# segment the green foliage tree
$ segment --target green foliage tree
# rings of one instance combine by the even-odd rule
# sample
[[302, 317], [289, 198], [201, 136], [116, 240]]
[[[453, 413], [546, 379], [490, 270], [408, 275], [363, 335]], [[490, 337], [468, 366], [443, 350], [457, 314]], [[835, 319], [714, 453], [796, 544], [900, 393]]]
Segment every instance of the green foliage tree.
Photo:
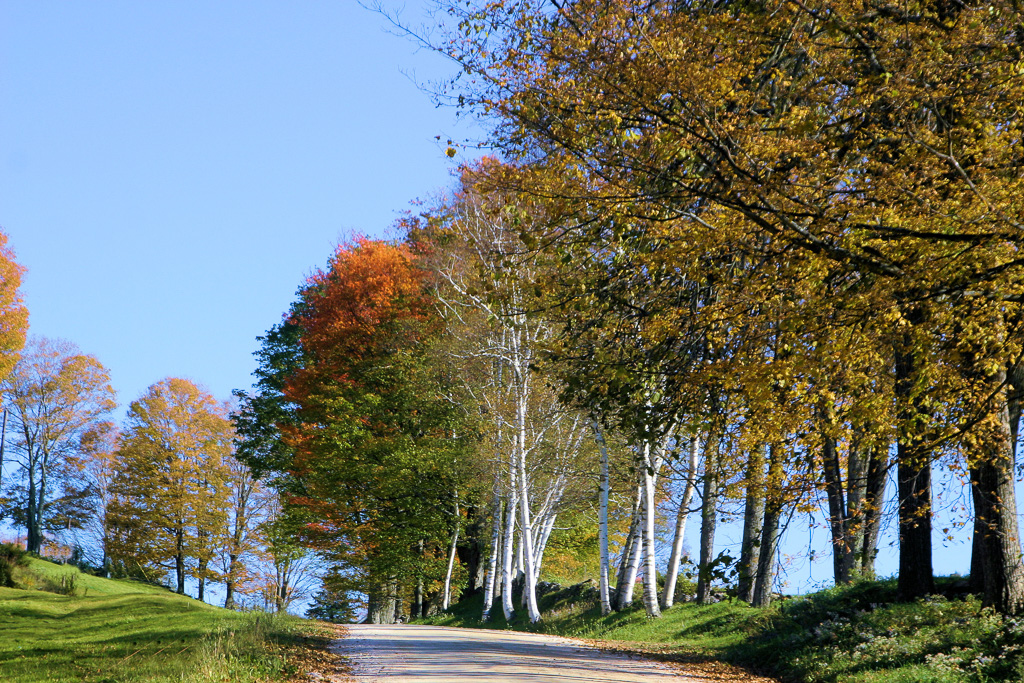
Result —
[[288, 320], [265, 337], [259, 374], [261, 393], [254, 397], [242, 396], [237, 422], [241, 439], [239, 455], [257, 471], [286, 475], [276, 482], [302, 521], [301, 537], [346, 571], [358, 577], [361, 589], [370, 596], [371, 619], [393, 620], [399, 582], [409, 580], [425, 568], [417, 548], [424, 541], [432, 554], [446, 545], [460, 519], [452, 506], [459, 482], [459, 457], [472, 433], [466, 429], [461, 409], [450, 399], [451, 379], [448, 369], [430, 361], [429, 349], [437, 327], [432, 305], [411, 252], [403, 247], [363, 239], [338, 248], [327, 270], [317, 272], [302, 290]]

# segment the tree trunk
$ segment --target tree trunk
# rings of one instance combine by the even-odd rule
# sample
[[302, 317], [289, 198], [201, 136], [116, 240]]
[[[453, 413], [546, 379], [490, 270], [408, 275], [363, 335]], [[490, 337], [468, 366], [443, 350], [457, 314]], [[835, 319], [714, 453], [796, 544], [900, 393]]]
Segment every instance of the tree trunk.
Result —
[[657, 447], [652, 447], [650, 441], [646, 441], [644, 447], [644, 458], [641, 464], [643, 469], [642, 476], [644, 487], [644, 524], [643, 531], [644, 553], [644, 605], [648, 617], [661, 617], [661, 611], [658, 603], [655, 546], [655, 510], [656, 480], [661, 463]]
[[397, 593], [397, 580], [391, 579], [377, 585], [368, 593], [367, 612], [365, 623], [372, 624], [390, 624], [395, 623], [395, 617]]
[[396, 584], [395, 592], [394, 611], [393, 617], [394, 619], [394, 623], [402, 623], [407, 621], [404, 614], [404, 602], [402, 598], [402, 587], [400, 584]]
[[623, 546], [617, 581], [614, 605], [615, 610], [629, 609], [632, 605], [633, 591], [640, 559], [643, 507], [643, 488], [641, 484], [636, 486], [636, 494], [630, 528]]
[[199, 557], [197, 565], [198, 586], [197, 599], [201, 602], [205, 602], [206, 573], [209, 565], [209, 557], [205, 556], [207, 550], [209, 533], [200, 528], [197, 532], [198, 548], [198, 553], [205, 555]]
[[771, 604], [773, 586], [775, 577], [776, 558], [778, 551], [780, 536], [779, 529], [785, 498], [782, 488], [784, 472], [782, 447], [772, 443], [769, 448], [769, 462], [766, 492], [764, 523], [762, 529], [762, 536], [759, 549], [758, 562], [751, 605], [758, 607], [767, 607]]
[[28, 469], [28, 488], [27, 492], [28, 496], [26, 514], [26, 551], [39, 554], [41, 545], [40, 530], [36, 523], [36, 510], [37, 506], [36, 501], [35, 469], [31, 465]]
[[502, 606], [506, 621], [511, 620], [514, 614], [513, 593], [512, 587], [513, 579], [513, 548], [516, 517], [517, 513], [518, 497], [515, 486], [515, 478], [512, 474], [512, 486], [510, 492], [510, 501], [507, 508], [503, 544], [502, 581]]
[[425, 614], [424, 584], [422, 575], [417, 575], [413, 590], [413, 598], [411, 608], [411, 617], [414, 619], [424, 618]]
[[448, 557], [447, 567], [443, 587], [442, 605], [441, 610], [447, 610], [449, 606], [451, 597], [451, 581], [455, 560], [461, 522], [460, 515], [460, 509], [457, 491], [454, 504], [454, 508], [456, 520]]
[[[895, 392], [900, 411], [900, 434], [897, 445], [897, 477], [899, 532], [899, 573], [897, 590], [901, 599], [910, 601], [934, 592], [931, 538], [931, 454], [923, 448], [919, 422], [923, 417], [920, 400], [913, 390], [919, 370], [908, 333], [901, 349], [897, 349], [895, 356]], [[920, 309], [915, 309], [908, 316], [909, 323], [916, 324], [924, 321]]]
[[678, 576], [687, 519], [690, 507], [695, 491], [698, 460], [698, 448], [697, 437], [690, 437], [688, 466], [683, 496], [677, 514], [674, 537], [663, 589], [661, 603], [662, 609], [667, 609], [673, 606]]
[[847, 510], [841, 466], [835, 438], [828, 431], [828, 425], [822, 416], [822, 451], [821, 458], [829, 511], [829, 521], [833, 560], [834, 581], [836, 585], [850, 583], [854, 548], [849, 544]]
[[712, 570], [714, 542], [717, 522], [718, 476], [717, 456], [718, 444], [718, 436], [716, 432], [711, 432], [705, 447], [703, 493], [701, 516], [701, 526], [697, 594], [697, 604], [708, 604], [711, 596]]
[[518, 477], [520, 505], [520, 535], [523, 551], [525, 580], [524, 585], [525, 599], [529, 618], [531, 623], [538, 623], [541, 618], [536, 596], [536, 579], [540, 568], [536, 566], [531, 534], [532, 530], [528, 485], [525, 462], [526, 456], [526, 404], [525, 399], [519, 405], [519, 422], [517, 455]]
[[227, 609], [234, 609], [236, 605], [234, 597], [235, 579], [238, 566], [238, 555], [233, 553], [229, 555], [229, 561], [226, 581], [225, 582], [225, 588], [226, 594], [224, 607]]
[[898, 445], [898, 479], [900, 547], [898, 592], [902, 600], [912, 600], [934, 592], [931, 539], [931, 480], [930, 463], [915, 456], [916, 449], [901, 441]]
[[1002, 387], [996, 395], [997, 403], [995, 413], [981, 438], [981, 448], [970, 464], [973, 497], [980, 535], [981, 565], [984, 589], [983, 605], [992, 607], [1004, 614], [1015, 615], [1024, 610], [1024, 573], [1017, 517], [1010, 422], [1005, 389], [1005, 371], [1000, 370], [993, 379], [996, 386]]
[[40, 468], [38, 484], [38, 489], [35, 501], [35, 517], [33, 521], [35, 531], [34, 535], [36, 547], [35, 552], [40, 553], [42, 544], [44, 542], [43, 523], [46, 505], [47, 481], [47, 477], [49, 453], [44, 453], [42, 464]]
[[185, 594], [185, 567], [184, 544], [184, 532], [179, 529], [176, 533], [176, 543], [175, 564], [177, 583], [177, 594]]
[[859, 572], [862, 577], [875, 578], [875, 562], [880, 531], [889, 458], [888, 447], [871, 446], [868, 450], [863, 518], [864, 530], [862, 537]]
[[501, 551], [501, 533], [503, 514], [503, 508], [500, 496], [500, 473], [496, 472], [494, 488], [494, 510], [491, 541], [491, 551], [485, 580], [484, 601], [482, 619], [485, 623], [490, 620], [497, 581], [499, 558]]
[[759, 547], [764, 519], [765, 496], [764, 483], [765, 471], [764, 473], [765, 460], [763, 446], [757, 446], [750, 452], [746, 475], [746, 491], [744, 511], [744, 521], [741, 544], [741, 550], [738, 571], [738, 582], [737, 591], [739, 599], [749, 603], [753, 600], [754, 581], [757, 569]]
[[[968, 589], [972, 594], [983, 596], [985, 592], [984, 565], [985, 561], [984, 556], [983, 540], [985, 533], [985, 522], [978, 513], [978, 502], [974, 484], [972, 482], [972, 499], [975, 509], [973, 522], [972, 551], [969, 577], [968, 582]], [[972, 473], [972, 480], [975, 478]]]
[[609, 562], [608, 513], [610, 488], [609, 467], [609, 458], [606, 444], [597, 419], [593, 416], [592, 421], [593, 432], [601, 454], [600, 490], [599, 499], [599, 542], [600, 554], [599, 577], [601, 611], [602, 615], [608, 615], [612, 610], [610, 597], [609, 574], [610, 569]]
[[541, 528], [541, 532], [535, 546], [535, 564], [536, 568], [535, 581], [539, 581], [539, 575], [543, 560], [545, 550], [557, 518], [557, 513], [551, 512], [544, 520]]
[[846, 518], [846, 544], [849, 550], [845, 558], [847, 563], [845, 570], [851, 580], [862, 575], [864, 540], [867, 516], [867, 485], [870, 451], [861, 445], [862, 439], [855, 435], [850, 444], [847, 457]]

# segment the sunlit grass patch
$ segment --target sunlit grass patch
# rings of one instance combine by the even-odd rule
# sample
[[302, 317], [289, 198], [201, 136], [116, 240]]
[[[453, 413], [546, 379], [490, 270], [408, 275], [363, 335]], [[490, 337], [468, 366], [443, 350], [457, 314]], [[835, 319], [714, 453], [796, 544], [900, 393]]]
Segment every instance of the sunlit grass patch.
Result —
[[[239, 613], [213, 607], [158, 587], [79, 574], [75, 595], [62, 595], [45, 591], [0, 588], [0, 681], [92, 682], [221, 681], [244, 682], [284, 679], [291, 670], [289, 646], [309, 628], [297, 618], [256, 613]], [[75, 573], [72, 569], [35, 560], [31, 566], [40, 572], [40, 582]]]

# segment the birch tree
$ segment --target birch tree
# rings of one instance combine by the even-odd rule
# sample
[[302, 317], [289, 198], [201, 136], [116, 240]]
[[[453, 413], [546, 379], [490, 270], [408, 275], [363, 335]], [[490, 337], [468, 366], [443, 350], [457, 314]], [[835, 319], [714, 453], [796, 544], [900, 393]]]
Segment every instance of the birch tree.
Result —
[[[444, 286], [440, 297], [443, 314], [465, 326], [469, 317], [485, 318], [489, 328], [477, 337], [480, 343], [464, 353], [489, 361], [483, 365], [490, 374], [479, 397], [486, 406], [496, 434], [496, 467], [505, 472], [504, 497], [505, 519], [502, 537], [502, 599], [507, 618], [511, 616], [513, 540], [517, 539], [523, 562], [524, 600], [531, 622], [541, 619], [535, 597], [544, 547], [554, 525], [567, 480], [564, 464], [573, 460], [580, 449], [585, 421], [564, 407], [539, 382], [534, 370], [541, 346], [555, 334], [555, 327], [536, 310], [540, 299], [537, 282], [544, 264], [524, 251], [513, 225], [536, 218], [529, 211], [540, 208], [504, 204], [501, 193], [491, 193], [485, 186], [489, 170], [499, 167], [496, 161], [484, 161], [479, 167], [464, 170], [460, 191], [432, 217], [433, 240], [446, 246], [436, 267]], [[540, 478], [535, 462], [546, 448], [554, 453], [554, 465]]]
[[689, 438], [688, 456], [685, 472], [685, 483], [682, 497], [679, 501], [674, 530], [673, 539], [661, 600], [661, 609], [667, 609], [673, 606], [684, 540], [687, 520], [696, 488], [697, 480], [699, 447], [697, 438], [694, 436]]

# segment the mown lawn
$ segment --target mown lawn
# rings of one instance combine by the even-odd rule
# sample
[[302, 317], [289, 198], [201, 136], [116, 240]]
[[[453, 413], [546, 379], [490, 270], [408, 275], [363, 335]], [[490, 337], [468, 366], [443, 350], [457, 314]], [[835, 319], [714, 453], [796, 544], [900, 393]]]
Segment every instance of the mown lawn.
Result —
[[301, 643], [311, 630], [309, 622], [291, 617], [252, 613], [239, 613], [210, 606], [159, 587], [132, 582], [108, 580], [79, 573], [74, 569], [32, 559], [22, 582], [59, 586], [64, 576], [64, 590], [73, 589], [73, 596], [35, 590], [0, 588], [0, 681], [88, 682], [93, 683], [179, 681], [195, 682], [220, 681], [240, 682], [282, 680], [295, 669], [296, 643]]

